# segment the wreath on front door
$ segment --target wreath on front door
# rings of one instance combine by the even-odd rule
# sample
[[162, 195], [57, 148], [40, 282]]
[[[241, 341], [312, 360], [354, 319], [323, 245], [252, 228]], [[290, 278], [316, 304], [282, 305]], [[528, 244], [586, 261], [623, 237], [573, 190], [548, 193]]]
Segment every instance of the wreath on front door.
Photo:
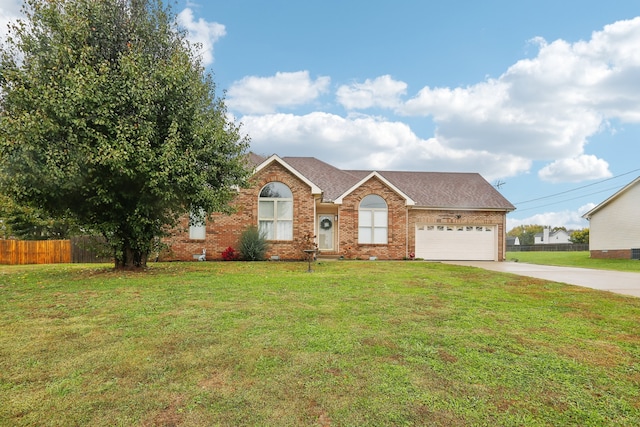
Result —
[[323, 218], [325, 219], [321, 220], [320, 225], [321, 229], [326, 230], [327, 230], [331, 229], [332, 225], [332, 223], [330, 219], [328, 218]]

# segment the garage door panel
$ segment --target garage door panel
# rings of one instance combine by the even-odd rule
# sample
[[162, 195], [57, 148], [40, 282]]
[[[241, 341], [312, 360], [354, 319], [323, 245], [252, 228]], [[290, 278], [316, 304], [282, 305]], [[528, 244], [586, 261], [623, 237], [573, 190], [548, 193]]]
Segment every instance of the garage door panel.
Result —
[[432, 225], [426, 224], [416, 226], [416, 257], [431, 260], [495, 260], [497, 251], [496, 240], [496, 227], [483, 225]]

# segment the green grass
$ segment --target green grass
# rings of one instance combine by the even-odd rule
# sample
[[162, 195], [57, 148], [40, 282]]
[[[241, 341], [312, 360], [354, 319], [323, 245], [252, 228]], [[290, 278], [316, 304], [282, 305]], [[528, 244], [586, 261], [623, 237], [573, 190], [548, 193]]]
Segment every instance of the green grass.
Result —
[[640, 272], [640, 261], [629, 259], [591, 259], [589, 251], [565, 252], [548, 252], [540, 251], [538, 252], [507, 252], [507, 261], [516, 261], [537, 264], [564, 266], [610, 270], [636, 272]]
[[221, 425], [293, 426], [472, 425], [528, 426], [640, 426], [640, 299], [472, 268], [425, 262], [335, 261], [316, 263], [313, 273], [306, 273], [307, 263], [266, 262], [254, 263], [173, 263], [152, 265], [147, 273], [116, 272], [105, 266], [76, 265], [0, 267], [0, 425], [31, 426]]

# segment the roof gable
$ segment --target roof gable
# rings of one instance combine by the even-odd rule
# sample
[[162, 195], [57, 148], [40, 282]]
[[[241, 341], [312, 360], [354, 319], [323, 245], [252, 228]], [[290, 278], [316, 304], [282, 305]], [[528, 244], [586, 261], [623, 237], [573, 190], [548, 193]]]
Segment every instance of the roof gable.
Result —
[[337, 198], [334, 203], [338, 204], [342, 204], [343, 199], [355, 190], [374, 177], [377, 178], [399, 195], [400, 197], [404, 198], [407, 206], [414, 206], [415, 202], [401, 190], [376, 171], [373, 171], [352, 186]]
[[589, 219], [597, 212], [603, 208], [610, 204], [617, 199], [627, 192], [636, 185], [640, 184], [640, 176], [631, 182], [602, 202], [589, 211], [582, 215], [582, 218]]
[[254, 172], [258, 172], [266, 167], [271, 164], [275, 162], [279, 164], [286, 169], [295, 176], [305, 183], [310, 186], [312, 194], [321, 194], [322, 190], [314, 183], [278, 156], [275, 154], [265, 160], [256, 167]]

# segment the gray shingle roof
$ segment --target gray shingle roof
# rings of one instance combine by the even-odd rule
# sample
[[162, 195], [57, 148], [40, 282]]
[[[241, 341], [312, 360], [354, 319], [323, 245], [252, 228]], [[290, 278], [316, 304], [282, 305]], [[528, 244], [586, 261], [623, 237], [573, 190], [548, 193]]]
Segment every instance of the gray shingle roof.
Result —
[[[375, 171], [415, 202], [415, 207], [454, 209], [472, 209], [512, 210], [516, 208], [478, 173], [411, 172], [405, 171]], [[312, 157], [283, 157], [282, 160], [319, 187], [323, 192], [323, 201], [328, 202], [334, 201], [359, 182], [374, 171], [368, 170], [341, 170], [329, 164]], [[258, 156], [251, 159], [257, 161], [262, 157]]]
[[266, 160], [266, 158], [250, 151], [247, 155], [247, 161], [250, 166], [254, 168]]
[[358, 182], [361, 178], [347, 171], [341, 170], [324, 162], [312, 157], [284, 157], [283, 160], [310, 180], [323, 190], [323, 200], [328, 202], [333, 201]]
[[475, 209], [475, 208], [505, 210], [512, 210], [516, 208], [509, 202], [490, 184], [479, 173], [417, 172], [379, 171], [377, 172], [409, 196], [420, 207]]

